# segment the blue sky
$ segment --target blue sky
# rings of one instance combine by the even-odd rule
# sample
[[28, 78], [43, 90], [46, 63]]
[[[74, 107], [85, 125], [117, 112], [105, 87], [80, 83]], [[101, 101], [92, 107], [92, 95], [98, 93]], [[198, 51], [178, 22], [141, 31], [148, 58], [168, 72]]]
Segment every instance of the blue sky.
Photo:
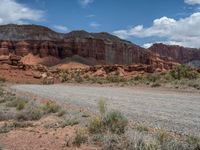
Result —
[[148, 46], [156, 42], [161, 42], [169, 44], [174, 44], [192, 47], [200, 47], [200, 31], [196, 32], [200, 27], [200, 0], [1, 0], [0, 9], [0, 24], [14, 23], [21, 24], [38, 24], [47, 26], [59, 32], [69, 32], [73, 30], [86, 30], [90, 32], [108, 32], [116, 35], [120, 37], [131, 41], [142, 46]]

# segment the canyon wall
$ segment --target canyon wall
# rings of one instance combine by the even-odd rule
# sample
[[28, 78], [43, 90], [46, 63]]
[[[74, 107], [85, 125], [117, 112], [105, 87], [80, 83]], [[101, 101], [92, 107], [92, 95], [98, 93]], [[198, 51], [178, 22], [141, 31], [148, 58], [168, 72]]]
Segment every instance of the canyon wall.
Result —
[[89, 33], [85, 31], [77, 31], [71, 32], [67, 34], [63, 34], [57, 33], [45, 27], [32, 25], [5, 25], [0, 27], [0, 55], [8, 55], [12, 54], [23, 57], [31, 53], [31, 54], [39, 56], [41, 58], [51, 56], [55, 57], [59, 59], [63, 59], [77, 55], [84, 58], [92, 58], [96, 60], [101, 64], [106, 64], [110, 65], [117, 64], [129, 65], [134, 64], [142, 64], [151, 65], [155, 68], [168, 69], [172, 67], [174, 63], [167, 57], [162, 57], [150, 51], [132, 43], [128, 41], [123, 40], [117, 37], [107, 33]]
[[192, 61], [200, 61], [200, 49], [191, 48], [187, 48], [175, 45], [167, 45], [159, 43], [160, 44], [155, 44], [149, 48], [150, 51], [158, 54], [163, 57], [169, 57], [175, 61], [183, 64], [184, 63], [188, 63]]

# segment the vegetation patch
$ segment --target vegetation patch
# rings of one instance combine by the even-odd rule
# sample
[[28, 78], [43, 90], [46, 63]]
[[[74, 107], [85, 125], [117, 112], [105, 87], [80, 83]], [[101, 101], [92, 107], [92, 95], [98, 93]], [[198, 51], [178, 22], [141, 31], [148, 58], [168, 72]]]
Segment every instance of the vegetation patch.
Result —
[[43, 107], [44, 112], [49, 113], [56, 113], [60, 111], [61, 109], [61, 107], [59, 105], [52, 101], [50, 101], [46, 103]]
[[86, 143], [88, 139], [88, 135], [86, 130], [82, 129], [78, 129], [77, 131], [76, 129], [75, 137], [73, 143], [75, 145], [79, 147], [82, 146], [80, 145]]
[[120, 134], [124, 133], [126, 128], [128, 124], [128, 120], [127, 119], [121, 112], [117, 111], [108, 111], [107, 106], [105, 102], [106, 101], [100, 100], [98, 104], [100, 113], [102, 115], [98, 116], [97, 116], [91, 119], [89, 125], [89, 131], [92, 133], [97, 133], [109, 131], [113, 133]]

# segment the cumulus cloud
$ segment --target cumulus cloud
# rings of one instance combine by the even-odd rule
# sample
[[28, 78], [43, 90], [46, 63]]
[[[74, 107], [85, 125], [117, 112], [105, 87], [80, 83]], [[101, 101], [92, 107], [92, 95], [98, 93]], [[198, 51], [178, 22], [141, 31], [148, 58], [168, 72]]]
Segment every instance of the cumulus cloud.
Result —
[[154, 20], [152, 26], [146, 28], [142, 25], [140, 25], [133, 27], [129, 29], [114, 31], [114, 34], [122, 38], [126, 39], [132, 37], [141, 37], [139, 38], [152, 37], [163, 38], [167, 39], [165, 43], [171, 43], [184, 46], [193, 47], [200, 47], [200, 41], [199, 43], [200, 35], [200, 29], [199, 31], [200, 23], [200, 12], [197, 12], [185, 18], [183, 18], [176, 20], [172, 18], [164, 17], [159, 18]]
[[27, 23], [27, 21], [38, 21], [42, 20], [44, 16], [44, 12], [40, 10], [38, 10], [32, 9], [25, 5], [17, 2], [16, 0], [1, 0], [0, 9], [0, 24], [16, 23], [19, 24]]
[[191, 5], [193, 5], [200, 4], [200, 0], [185, 0], [185, 3]]
[[94, 2], [94, 0], [79, 0], [79, 4], [80, 3], [82, 7], [85, 7]]
[[95, 22], [91, 22], [90, 25], [90, 27], [95, 28], [97, 28], [101, 26], [101, 25]]
[[54, 25], [53, 28], [60, 32], [68, 32], [69, 30], [66, 26], [58, 25]]

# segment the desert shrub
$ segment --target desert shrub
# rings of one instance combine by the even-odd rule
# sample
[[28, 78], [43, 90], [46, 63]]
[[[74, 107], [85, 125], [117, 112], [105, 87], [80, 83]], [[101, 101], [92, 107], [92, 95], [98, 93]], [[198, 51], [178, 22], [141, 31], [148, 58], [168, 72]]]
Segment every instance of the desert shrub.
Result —
[[45, 78], [42, 80], [42, 84], [47, 85], [55, 84], [54, 83], [54, 79], [52, 78]]
[[63, 128], [67, 126], [73, 126], [79, 124], [79, 121], [75, 119], [67, 119], [69, 120], [65, 120], [62, 124], [61, 127]]
[[8, 121], [9, 120], [16, 119], [16, 114], [11, 111], [9, 111], [11, 110], [6, 108], [6, 111], [5, 109], [1, 109], [0, 107], [0, 121]]
[[3, 88], [0, 87], [0, 95], [1, 97], [4, 96], [4, 92]]
[[111, 133], [121, 134], [125, 132], [125, 129], [128, 123], [128, 121], [127, 119], [121, 112], [117, 111], [107, 111], [107, 109], [106, 104], [104, 100], [100, 100], [98, 104], [99, 106], [99, 110], [101, 115], [99, 116], [94, 117], [90, 120], [89, 125], [89, 131], [92, 133], [97, 133], [108, 130], [109, 131], [113, 132]]
[[160, 75], [158, 74], [155, 73], [151, 74], [147, 74], [146, 76], [146, 80], [150, 82], [155, 82], [159, 80], [160, 79]]
[[46, 103], [43, 107], [44, 112], [49, 113], [56, 113], [62, 108], [54, 102], [50, 101]]
[[156, 82], [154, 83], [150, 86], [155, 88], [156, 87], [160, 87], [162, 85], [158, 82]]
[[102, 115], [104, 115], [106, 113], [107, 109], [107, 105], [105, 100], [103, 99], [101, 99], [98, 103], [98, 107], [101, 114]]
[[150, 141], [146, 142], [141, 140], [141, 142], [140, 140], [137, 144], [137, 149], [150, 150], [159, 150], [159, 144], [154, 141]]
[[6, 100], [8, 101], [6, 105], [8, 107], [16, 107], [17, 110], [21, 110], [24, 109], [25, 105], [26, 105], [27, 101], [13, 97], [10, 97], [10, 98]]
[[60, 74], [60, 78], [61, 82], [66, 82], [70, 79], [69, 74], [68, 72], [63, 72]]
[[103, 147], [102, 149], [105, 150], [114, 150], [118, 149], [121, 150], [121, 149], [126, 150], [160, 150], [160, 146], [157, 142], [153, 140], [149, 140], [147, 141], [145, 140], [141, 137], [136, 137], [138, 138], [134, 139], [125, 136], [125, 137], [114, 134], [111, 134], [104, 136]]
[[60, 117], [61, 117], [66, 114], [66, 111], [64, 109], [60, 109], [58, 112], [57, 116]]
[[0, 128], [0, 133], [7, 133], [14, 129], [19, 128], [24, 128], [31, 127], [34, 125], [32, 123], [24, 122], [13, 122], [11, 123], [6, 123], [2, 126]]
[[139, 125], [137, 125], [136, 129], [141, 132], [148, 132], [149, 130], [150, 129], [146, 126], [141, 124]]
[[7, 80], [5, 78], [0, 76], [0, 82], [5, 82]]
[[0, 134], [7, 133], [11, 131], [13, 129], [8, 125], [10, 124], [5, 123], [4, 125], [0, 127]]
[[188, 84], [189, 87], [192, 87], [198, 90], [200, 90], [200, 81], [198, 80], [190, 80]]
[[80, 76], [80, 72], [76, 72], [78, 73], [75, 73], [74, 78], [75, 82], [80, 83], [84, 81], [81, 75]]
[[85, 75], [82, 77], [86, 80], [90, 80], [90, 76], [89, 75]]
[[102, 150], [114, 150], [119, 149], [120, 138], [119, 135], [113, 134], [109, 134], [105, 136], [104, 137], [103, 139]]
[[19, 110], [23, 110], [25, 108], [26, 102], [24, 101], [19, 101], [17, 104], [16, 109]]
[[180, 65], [176, 66], [171, 72], [170, 70], [170, 74], [174, 79], [178, 79], [179, 80], [183, 78], [190, 79], [197, 79], [199, 76], [198, 72], [196, 71], [191, 67], [186, 65]]
[[120, 134], [125, 132], [125, 129], [128, 123], [128, 120], [127, 119], [121, 112], [117, 111], [111, 111], [107, 113], [106, 113], [102, 119], [103, 126], [108, 129], [112, 132], [115, 133]]
[[104, 78], [100, 77], [91, 77], [90, 79], [92, 83], [105, 84], [109, 82]]
[[94, 117], [91, 119], [90, 120], [88, 128], [90, 133], [100, 133], [101, 132], [103, 128], [103, 124], [101, 118], [102, 117]]
[[175, 140], [171, 140], [167, 141], [163, 143], [162, 144], [160, 147], [161, 150], [191, 150], [189, 149], [193, 150], [193, 148], [189, 148], [187, 144], [182, 143]]
[[82, 129], [78, 129], [75, 134], [75, 138], [74, 139], [73, 144], [79, 147], [82, 145], [80, 144], [83, 144], [87, 142], [88, 138], [88, 136], [86, 130]]
[[93, 134], [91, 137], [92, 142], [91, 140], [91, 142], [95, 144], [101, 142], [102, 143], [104, 139], [104, 135], [100, 133], [98, 134]]
[[139, 76], [136, 76], [132, 79], [135, 81], [139, 81], [143, 80], [143, 77], [138, 75]]
[[21, 112], [17, 114], [17, 120], [22, 121], [34, 120], [38, 120], [42, 117], [43, 113], [41, 109], [41, 108], [33, 106], [34, 107], [27, 108], [26, 110], [22, 111]]
[[126, 79], [123, 77], [116, 75], [110, 75], [109, 76], [108, 75], [106, 79], [108, 82], [115, 83], [126, 82]]
[[156, 138], [161, 144], [169, 140], [169, 138], [170, 138], [168, 133], [163, 129], [162, 129], [158, 131], [156, 135]]
[[14, 121], [16, 122], [13, 122], [10, 126], [14, 128], [22, 128], [33, 127], [33, 124], [29, 122], [20, 122]]
[[200, 137], [192, 135], [190, 135], [186, 138], [188, 139], [186, 140], [188, 144], [198, 146], [196, 145], [200, 145]]

